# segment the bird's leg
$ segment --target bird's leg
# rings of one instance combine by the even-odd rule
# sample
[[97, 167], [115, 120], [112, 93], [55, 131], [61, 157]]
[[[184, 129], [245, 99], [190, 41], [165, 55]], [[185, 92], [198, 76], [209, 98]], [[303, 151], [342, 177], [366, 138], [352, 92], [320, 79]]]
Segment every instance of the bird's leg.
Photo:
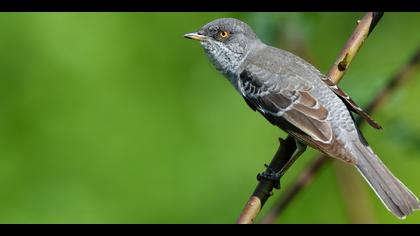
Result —
[[295, 151], [285, 163], [278, 172], [277, 172], [271, 168], [267, 165], [264, 166], [268, 169], [265, 169], [267, 170], [260, 174], [258, 174], [257, 179], [260, 181], [262, 178], [274, 181], [274, 188], [279, 189], [280, 189], [280, 179], [285, 173], [290, 166], [294, 163], [297, 158], [305, 152], [307, 146], [299, 141], [295, 140], [296, 145], [296, 149]]
[[292, 155], [291, 157], [280, 170], [278, 173], [279, 176], [282, 177], [288, 169], [296, 160], [299, 157], [306, 151], [307, 146], [304, 144], [300, 142], [295, 139], [296, 147], [297, 147], [295, 151]]

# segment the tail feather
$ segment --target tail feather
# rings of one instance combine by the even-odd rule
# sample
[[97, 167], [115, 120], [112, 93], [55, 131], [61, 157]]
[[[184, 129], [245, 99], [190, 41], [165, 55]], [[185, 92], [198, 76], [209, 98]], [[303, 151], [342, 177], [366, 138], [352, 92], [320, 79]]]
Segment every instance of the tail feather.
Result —
[[403, 184], [397, 179], [375, 154], [369, 146], [359, 143], [360, 144], [355, 144], [354, 153], [357, 157], [356, 167], [366, 180], [381, 200], [388, 210], [395, 214], [398, 218], [403, 219], [414, 211], [416, 210], [420, 210], [420, 206], [419, 201], [415, 195]]

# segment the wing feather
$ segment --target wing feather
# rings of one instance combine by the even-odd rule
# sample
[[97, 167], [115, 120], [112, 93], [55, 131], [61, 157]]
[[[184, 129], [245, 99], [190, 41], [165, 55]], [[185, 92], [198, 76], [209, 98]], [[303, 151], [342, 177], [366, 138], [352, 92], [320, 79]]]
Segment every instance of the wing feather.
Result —
[[327, 109], [320, 104], [315, 97], [311, 95], [310, 91], [312, 88], [309, 84], [302, 80], [292, 82], [291, 79], [297, 79], [299, 78], [282, 77], [277, 74], [270, 73], [252, 65], [252, 67], [244, 70], [240, 75], [238, 82], [238, 87], [242, 94], [253, 106], [264, 114], [269, 114], [273, 116], [282, 117], [288, 122], [310, 136], [313, 140], [325, 143], [330, 143], [333, 138], [333, 133], [331, 125], [327, 119], [328, 115]]
[[382, 126], [378, 123], [368, 114], [359, 106], [355, 103], [353, 99], [343, 90], [327, 77], [321, 77], [322, 79], [337, 96], [347, 105], [350, 110], [356, 113], [364, 119], [373, 127], [377, 129], [382, 129]]

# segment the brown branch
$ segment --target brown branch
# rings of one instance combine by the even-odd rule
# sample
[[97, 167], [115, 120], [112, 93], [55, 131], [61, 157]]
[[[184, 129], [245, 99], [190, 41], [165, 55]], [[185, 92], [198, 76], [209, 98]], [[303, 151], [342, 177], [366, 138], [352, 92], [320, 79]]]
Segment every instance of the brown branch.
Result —
[[[362, 20], [358, 21], [358, 25], [351, 36], [328, 74], [331, 80], [337, 83], [340, 81], [349, 65], [367, 37], [374, 28], [384, 13], [376, 13], [370, 12], [365, 14]], [[279, 188], [279, 184], [276, 181], [265, 178], [258, 178], [259, 182], [254, 192], [248, 201], [237, 221], [240, 224], [249, 224], [253, 222], [268, 198], [272, 195], [272, 191], [275, 186]], [[279, 148], [270, 164], [267, 168], [266, 172], [282, 170], [282, 173], [286, 172], [289, 165], [284, 168], [281, 164], [289, 161], [296, 150], [296, 146], [292, 137], [288, 136], [285, 141], [281, 143]]]
[[[266, 224], [273, 223], [285, 209], [299, 192], [306, 186], [310, 184], [316, 174], [325, 164], [329, 163], [333, 159], [328, 158], [323, 155], [319, 155], [314, 161], [309, 164], [307, 168], [303, 170], [298, 177], [293, 183], [290, 188], [288, 188], [261, 222]], [[411, 76], [420, 65], [420, 47], [407, 63], [391, 78], [387, 84], [375, 97], [366, 108], [365, 111], [370, 114], [380, 107], [387, 98]], [[359, 126], [365, 121], [359, 117], [356, 121]]]
[[340, 53], [333, 65], [328, 74], [329, 78], [336, 84], [342, 79], [348, 67], [368, 36], [372, 31], [376, 25], [383, 15], [383, 13], [373, 12], [365, 14], [362, 20], [358, 21], [358, 25]]
[[[247, 224], [252, 223], [260, 211], [262, 207], [266, 201], [272, 194], [273, 188], [280, 188], [280, 186], [276, 186], [278, 183], [272, 180], [265, 178], [260, 178], [260, 173], [257, 177], [259, 182], [251, 197], [248, 201], [237, 222], [239, 224]], [[280, 170], [284, 173], [286, 170], [282, 169], [293, 154], [296, 149], [296, 145], [294, 139], [289, 135], [285, 140], [279, 139], [280, 145], [271, 162], [267, 169], [272, 171], [279, 172]]]

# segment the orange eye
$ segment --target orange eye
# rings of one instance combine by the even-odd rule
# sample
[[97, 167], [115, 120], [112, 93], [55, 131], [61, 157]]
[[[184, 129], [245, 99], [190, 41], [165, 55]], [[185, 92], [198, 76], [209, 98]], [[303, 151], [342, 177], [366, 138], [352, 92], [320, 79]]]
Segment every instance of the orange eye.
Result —
[[229, 33], [226, 31], [221, 31], [220, 30], [219, 35], [221, 38], [225, 38], [228, 37]]

